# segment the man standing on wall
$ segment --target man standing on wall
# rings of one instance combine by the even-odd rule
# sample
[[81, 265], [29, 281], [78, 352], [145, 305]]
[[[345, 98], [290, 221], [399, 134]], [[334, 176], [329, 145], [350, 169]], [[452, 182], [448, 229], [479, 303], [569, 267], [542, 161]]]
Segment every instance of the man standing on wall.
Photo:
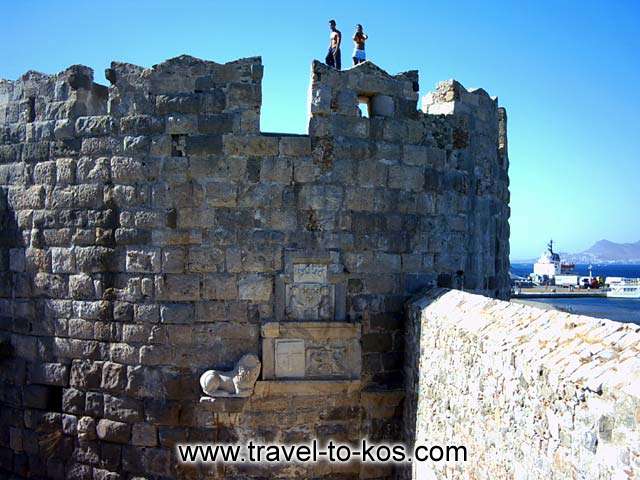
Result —
[[361, 24], [356, 24], [356, 31], [353, 37], [354, 44], [353, 61], [354, 66], [365, 61], [366, 60], [365, 47], [365, 42], [369, 37], [363, 32], [363, 28]]
[[329, 26], [331, 31], [330, 35], [330, 39], [329, 50], [325, 60], [326, 64], [339, 70], [341, 69], [341, 55], [340, 51], [341, 39], [341, 33], [336, 27], [336, 23], [333, 19], [329, 21]]

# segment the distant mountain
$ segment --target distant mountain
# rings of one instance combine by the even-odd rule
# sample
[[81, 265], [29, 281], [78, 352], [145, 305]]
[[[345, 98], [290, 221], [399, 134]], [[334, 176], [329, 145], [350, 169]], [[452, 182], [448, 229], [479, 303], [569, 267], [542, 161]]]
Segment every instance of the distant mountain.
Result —
[[640, 241], [633, 243], [617, 243], [604, 239], [597, 242], [585, 251], [578, 253], [561, 255], [563, 261], [578, 263], [607, 263], [630, 264], [640, 264]]

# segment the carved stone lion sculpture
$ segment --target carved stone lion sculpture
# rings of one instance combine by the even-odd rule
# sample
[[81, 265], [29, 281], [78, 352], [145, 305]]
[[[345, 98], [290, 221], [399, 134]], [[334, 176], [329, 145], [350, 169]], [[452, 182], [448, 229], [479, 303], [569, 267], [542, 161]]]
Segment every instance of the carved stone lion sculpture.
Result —
[[234, 369], [230, 371], [208, 370], [203, 373], [200, 378], [200, 384], [204, 393], [212, 397], [249, 397], [253, 392], [254, 385], [259, 375], [261, 367], [261, 363], [257, 356], [253, 354], [245, 354], [240, 359]]

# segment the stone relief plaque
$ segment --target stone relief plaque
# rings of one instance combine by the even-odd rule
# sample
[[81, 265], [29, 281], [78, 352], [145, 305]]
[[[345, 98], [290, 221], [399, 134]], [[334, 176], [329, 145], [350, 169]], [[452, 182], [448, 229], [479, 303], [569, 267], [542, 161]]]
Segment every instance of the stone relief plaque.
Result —
[[337, 380], [352, 380], [359, 379], [361, 374], [362, 357], [360, 344], [361, 332], [360, 324], [344, 322], [311, 321], [297, 322], [268, 322], [261, 327], [263, 368], [262, 372], [263, 380], [276, 379]]
[[305, 376], [305, 344], [304, 340], [292, 339], [276, 339], [275, 344], [275, 378], [301, 378]]
[[295, 263], [293, 266], [293, 279], [294, 283], [320, 283], [322, 284], [327, 282], [327, 265], [319, 264]]
[[287, 299], [286, 312], [287, 317], [299, 320], [333, 320], [334, 289], [332, 285], [326, 285], [310, 283], [302, 283], [298, 284], [286, 285], [286, 295]]
[[346, 314], [346, 289], [344, 267], [340, 260], [339, 252], [329, 251], [289, 250], [285, 251], [284, 272], [276, 278], [275, 299], [275, 316], [277, 321], [344, 321]]
[[292, 250], [284, 251], [283, 272], [275, 278], [275, 321], [264, 323], [261, 327], [262, 344], [263, 380], [288, 379], [319, 380], [359, 380], [361, 375], [362, 357], [360, 341], [361, 335], [361, 324], [347, 321], [346, 310], [346, 275], [340, 252], [328, 250]]
[[306, 350], [306, 374], [312, 376], [318, 376], [322, 377], [329, 376], [348, 376], [347, 359], [347, 350], [346, 346], [338, 346], [336, 347], [311, 347]]

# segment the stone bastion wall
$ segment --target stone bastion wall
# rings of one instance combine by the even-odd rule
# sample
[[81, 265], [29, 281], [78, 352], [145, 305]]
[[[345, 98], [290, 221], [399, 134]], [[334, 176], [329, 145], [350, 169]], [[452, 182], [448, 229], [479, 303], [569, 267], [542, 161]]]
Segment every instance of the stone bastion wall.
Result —
[[[312, 438], [394, 440], [401, 436], [403, 388], [404, 301], [419, 289], [429, 286], [460, 287], [504, 299], [508, 294], [508, 188], [505, 111], [482, 90], [468, 91], [455, 81], [442, 82], [417, 111], [418, 77], [415, 71], [392, 76], [368, 62], [341, 73], [314, 61], [310, 90], [309, 135], [262, 134], [259, 127], [263, 68], [259, 57], [222, 64], [181, 56], [148, 69], [116, 62], [105, 73], [112, 86], [94, 84], [92, 69], [76, 65], [54, 76], [28, 72], [18, 80], [0, 82], [0, 473], [17, 477], [65, 479], [316, 477], [347, 478], [388, 477], [390, 468], [284, 465], [267, 467], [239, 465], [185, 467], [177, 464], [173, 449], [176, 442], [306, 441]], [[249, 398], [203, 398], [198, 379], [206, 369], [232, 369], [244, 354], [257, 354], [263, 369]], [[359, 101], [368, 107], [368, 117], [360, 114]]]
[[493, 299], [455, 290], [434, 289], [408, 304], [405, 422], [405, 435], [408, 442], [427, 445], [465, 445], [468, 451], [467, 463], [420, 463], [405, 471], [405, 478], [428, 480], [439, 478], [463, 479], [634, 479], [640, 474], [640, 326], [576, 315]]

